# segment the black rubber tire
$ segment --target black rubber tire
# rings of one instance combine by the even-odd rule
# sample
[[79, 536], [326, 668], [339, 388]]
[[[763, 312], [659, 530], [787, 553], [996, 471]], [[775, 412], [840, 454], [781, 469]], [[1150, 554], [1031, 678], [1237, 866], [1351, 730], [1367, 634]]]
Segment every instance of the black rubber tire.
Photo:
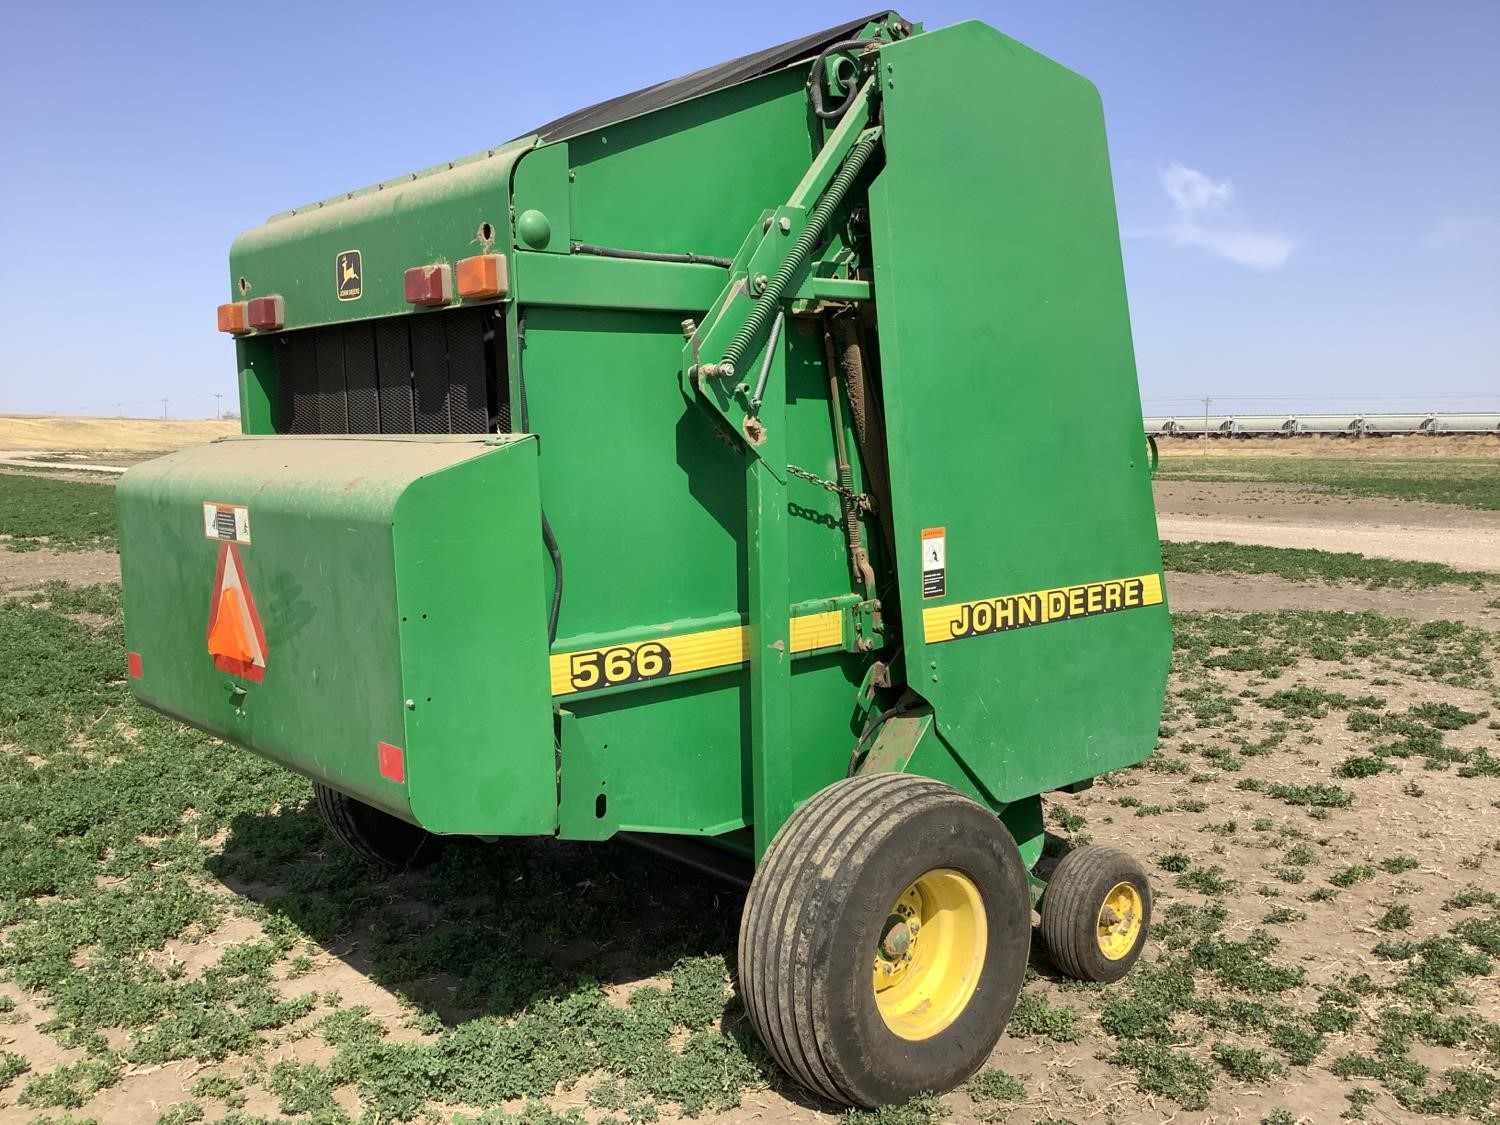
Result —
[[[983, 1066], [1010, 1017], [1026, 972], [1031, 934], [1028, 873], [1013, 838], [996, 817], [953, 788], [928, 778], [880, 773], [841, 780], [815, 794], [779, 830], [752, 880], [741, 925], [738, 948], [738, 989], [753, 1028], [781, 1067], [810, 1091], [832, 1101], [871, 1108], [901, 1102], [923, 1091], [947, 1092]], [[978, 890], [986, 918], [985, 960], [973, 995], [951, 1024], [924, 1040], [902, 1039], [887, 1026], [870, 983], [876, 945], [896, 898], [919, 877], [938, 868], [952, 868], [967, 876]]]
[[317, 807], [325, 825], [343, 844], [368, 861], [393, 870], [415, 869], [427, 865], [437, 857], [439, 838], [421, 828], [321, 784], [315, 783]]
[[[1138, 960], [1147, 939], [1151, 914], [1151, 894], [1147, 872], [1135, 858], [1122, 850], [1100, 846], [1083, 846], [1063, 856], [1048, 880], [1042, 903], [1040, 930], [1051, 962], [1065, 975], [1082, 981], [1109, 982], [1122, 978]], [[1143, 907], [1140, 931], [1128, 953], [1116, 959], [1108, 958], [1100, 947], [1097, 930], [1099, 914], [1109, 892], [1121, 882], [1130, 883], [1140, 895]]]

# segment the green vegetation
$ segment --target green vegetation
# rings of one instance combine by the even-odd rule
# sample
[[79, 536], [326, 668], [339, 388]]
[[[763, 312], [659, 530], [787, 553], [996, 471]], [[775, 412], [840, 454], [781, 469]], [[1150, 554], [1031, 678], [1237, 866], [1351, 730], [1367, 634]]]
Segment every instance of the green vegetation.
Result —
[[992, 1101], [1024, 1101], [1027, 1095], [1024, 1086], [1016, 1079], [996, 1067], [987, 1067], [969, 1080], [968, 1089], [972, 1096], [979, 1100]]
[[1230, 1076], [1241, 1081], [1256, 1082], [1265, 1082], [1285, 1074], [1285, 1067], [1258, 1049], [1239, 1047], [1220, 1041], [1213, 1048], [1213, 1056]]
[[[328, 841], [300, 779], [134, 706], [124, 688], [118, 588], [52, 586], [0, 608], [0, 1020], [0, 1111], [67, 1121], [127, 1092], [133, 1073], [185, 1061], [181, 1088], [145, 1120], [250, 1122], [244, 1107], [334, 1125], [354, 1119], [560, 1125], [710, 1114], [767, 1085], [799, 1098], [750, 1033], [731, 985], [739, 898], [722, 887], [620, 847], [452, 842], [431, 869], [388, 878]], [[1214, 1113], [1234, 1100], [1239, 1083], [1296, 1082], [1309, 1065], [1335, 1069], [1353, 1108], [1368, 1109], [1364, 1089], [1410, 1113], [1466, 1115], [1496, 1125], [1494, 1074], [1500, 1063], [1500, 1025], [1492, 1016], [1500, 927], [1490, 831], [1464, 844], [1475, 886], [1419, 891], [1406, 878], [1435, 864], [1420, 839], [1360, 840], [1386, 858], [1347, 853], [1344, 831], [1377, 808], [1358, 770], [1341, 786], [1327, 778], [1347, 751], [1403, 768], [1396, 748], [1440, 758], [1480, 737], [1500, 748], [1483, 723], [1496, 708], [1493, 639], [1458, 625], [1419, 626], [1363, 614], [1261, 614], [1238, 617], [1181, 616], [1163, 745], [1146, 767], [1109, 774], [1093, 792], [1048, 801], [1048, 827], [1129, 846], [1132, 829], [1151, 828], [1155, 894], [1151, 949], [1128, 977], [1110, 986], [1032, 980], [1020, 995], [1007, 1033], [1015, 1050], [1088, 1051], [1111, 1061], [1140, 1091]], [[1329, 983], [1310, 967], [1304, 935], [1347, 915], [1347, 939], [1379, 971]], [[400, 1005], [388, 1016], [326, 990], [327, 950], [346, 957]], [[965, 1087], [980, 1120], [1005, 1120], [1028, 1095], [1012, 1075], [991, 1067]], [[902, 1106], [843, 1114], [848, 1123], [924, 1125], [947, 1115], [946, 1100], [924, 1095]], [[11, 1023], [33, 1019], [68, 1055], [45, 1064], [6, 1041]], [[1485, 801], [1500, 797], [1491, 780], [1434, 774], [1430, 786], [1482, 786]], [[1440, 684], [1446, 704], [1425, 703], [1413, 689]], [[559, 1089], [588, 1108], [553, 1106]], [[1337, 726], [1338, 753], [1316, 742]], [[1338, 675], [1340, 661], [1361, 661], [1359, 674]]]
[[1238, 885], [1237, 881], [1227, 877], [1221, 866], [1214, 865], [1207, 867], [1194, 867], [1179, 875], [1176, 880], [1178, 886], [1210, 896], [1219, 896], [1234, 890]]
[[1354, 795], [1349, 791], [1337, 786], [1314, 784], [1299, 785], [1275, 782], [1265, 782], [1260, 779], [1245, 778], [1236, 784], [1238, 789], [1264, 793], [1293, 805], [1308, 806], [1316, 809], [1329, 808], [1348, 808], [1354, 803]]
[[1037, 1038], [1058, 1042], [1074, 1042], [1082, 1037], [1079, 1009], [1069, 1006], [1056, 1006], [1032, 992], [1023, 991], [1019, 997], [1006, 1030], [1007, 1035], [1019, 1038]]
[[1324, 612], [1283, 612], [1222, 616], [1187, 613], [1174, 615], [1175, 668], [1188, 676], [1183, 690], [1204, 691], [1208, 685], [1192, 672], [1218, 670], [1258, 672], [1265, 679], [1276, 679], [1301, 658], [1332, 666], [1359, 660], [1373, 661], [1390, 673], [1437, 681], [1457, 687], [1472, 687], [1492, 677], [1488, 656], [1492, 643], [1489, 633], [1451, 621], [1417, 623], [1385, 617], [1374, 613]]
[[[135, 706], [126, 693], [116, 592], [56, 589], [34, 604], [0, 601], [0, 852], [0, 976], [48, 1007], [47, 1033], [86, 1057], [21, 1079], [22, 1062], [0, 1057], [6, 1085], [23, 1080], [19, 1101], [30, 1109], [76, 1109], [131, 1070], [188, 1058], [204, 1066], [257, 1054], [277, 1036], [320, 1037], [334, 1052], [325, 1066], [283, 1060], [262, 1079], [286, 1111], [335, 1121], [331, 1090], [352, 1085], [375, 1118], [403, 1121], [433, 1105], [483, 1105], [551, 1094], [556, 1087], [597, 1072], [622, 1075], [628, 1114], [645, 1121], [656, 1104], [674, 1104], [690, 1115], [731, 1104], [774, 1074], [730, 992], [727, 956], [733, 948], [739, 904], [723, 888], [620, 848], [494, 847], [457, 843], [423, 874], [385, 878], [327, 842], [302, 779]], [[395, 1044], [366, 1011], [281, 981], [299, 955], [357, 932], [374, 981], [394, 991], [433, 1037]], [[202, 969], [186, 972], [164, 949], [201, 947], [235, 912], [249, 914], [265, 935], [210, 951]], [[636, 988], [618, 1008], [604, 991], [617, 972], [632, 980], [661, 974], [665, 983]], [[110, 623], [98, 630], [64, 616], [79, 604], [112, 609]], [[222, 883], [281, 889], [255, 899], [226, 895]], [[594, 955], [553, 957], [551, 950], [609, 950], [609, 964]], [[204, 1086], [198, 1095], [234, 1099], [233, 1085]]]
[[0, 471], [0, 536], [10, 536], [8, 541], [0, 542], [0, 549], [28, 550], [44, 544], [60, 550], [111, 549], [115, 546], [116, 518], [113, 484], [99, 484], [30, 476], [20, 473]]
[[1216, 541], [1191, 541], [1177, 542], [1163, 540], [1161, 545], [1165, 569], [1183, 573], [1274, 575], [1295, 581], [1352, 582], [1371, 588], [1417, 588], [1453, 584], [1479, 589], [1496, 580], [1494, 573], [1460, 570], [1439, 563], [1387, 560], [1350, 552], [1331, 552], [1299, 548], [1281, 548]]
[[20, 1056], [12, 1053], [0, 1051], [0, 1090], [4, 1090], [17, 1078], [30, 1069], [28, 1061]]
[[1376, 923], [1376, 927], [1384, 931], [1390, 931], [1410, 928], [1413, 918], [1413, 912], [1409, 905], [1403, 903], [1390, 906]]
[[1124, 1041], [1108, 1060], [1132, 1068], [1136, 1073], [1136, 1085], [1142, 1092], [1162, 1095], [1171, 1098], [1188, 1110], [1201, 1109], [1207, 1106], [1214, 1079], [1213, 1071], [1185, 1051], [1154, 1042]]
[[[900, 1106], [885, 1106], [875, 1110], [854, 1109], [845, 1111], [838, 1119], [846, 1125], [929, 1125], [942, 1120], [947, 1114], [946, 1109], [935, 1095], [921, 1094]], [[554, 1125], [554, 1123], [537, 1118], [539, 1125]], [[654, 1120], [651, 1118], [640, 1118], [640, 1120]]]
[[1165, 480], [1222, 481], [1256, 481], [1314, 485], [1349, 494], [1454, 504], [1479, 509], [1500, 510], [1500, 460], [1459, 458], [1408, 459], [1269, 457], [1234, 457], [1196, 458], [1188, 454], [1162, 460], [1158, 476]]

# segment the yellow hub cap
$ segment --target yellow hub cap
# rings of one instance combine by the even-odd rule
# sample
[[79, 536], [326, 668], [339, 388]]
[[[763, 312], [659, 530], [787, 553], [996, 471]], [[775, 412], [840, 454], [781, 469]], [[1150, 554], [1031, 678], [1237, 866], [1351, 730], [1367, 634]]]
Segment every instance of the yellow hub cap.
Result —
[[1129, 882], [1120, 882], [1113, 887], [1105, 897], [1097, 918], [1096, 935], [1100, 950], [1108, 960], [1119, 960], [1130, 953], [1140, 936], [1144, 911], [1142, 898], [1138, 889]]
[[919, 877], [898, 897], [882, 929], [874, 959], [873, 984], [878, 1011], [892, 1032], [907, 1040], [922, 1040], [934, 1036], [954, 1022], [968, 1005], [980, 980], [987, 946], [987, 919], [979, 889], [969, 877], [953, 869], [935, 869]]

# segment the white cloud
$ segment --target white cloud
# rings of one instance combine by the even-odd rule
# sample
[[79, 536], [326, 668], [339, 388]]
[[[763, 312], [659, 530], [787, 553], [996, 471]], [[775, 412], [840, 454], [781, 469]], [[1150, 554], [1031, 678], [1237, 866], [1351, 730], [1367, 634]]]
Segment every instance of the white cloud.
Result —
[[1281, 233], [1252, 230], [1243, 225], [1234, 209], [1235, 191], [1230, 180], [1216, 181], [1196, 170], [1175, 162], [1160, 173], [1160, 182], [1172, 205], [1172, 214], [1167, 227], [1132, 232], [1134, 236], [1165, 239], [1175, 246], [1199, 248], [1239, 264], [1263, 270], [1276, 270], [1288, 261], [1295, 247], [1294, 239]]
[[1422, 246], [1429, 250], [1442, 250], [1489, 245], [1500, 239], [1500, 220], [1493, 216], [1471, 215], [1448, 215], [1442, 217], [1421, 240]]

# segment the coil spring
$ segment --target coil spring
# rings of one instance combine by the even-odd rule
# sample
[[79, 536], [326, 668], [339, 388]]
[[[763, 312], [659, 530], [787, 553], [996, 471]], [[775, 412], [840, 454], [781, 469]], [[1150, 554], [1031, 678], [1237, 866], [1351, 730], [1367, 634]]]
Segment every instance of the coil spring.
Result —
[[781, 304], [785, 291], [804, 264], [807, 257], [820, 240], [827, 224], [855, 179], [879, 143], [879, 133], [873, 133], [864, 137], [853, 146], [840, 169], [811, 213], [803, 230], [777, 272], [757, 298], [743, 325], [725, 350], [719, 369], [721, 375], [730, 376], [744, 359], [747, 352]]

